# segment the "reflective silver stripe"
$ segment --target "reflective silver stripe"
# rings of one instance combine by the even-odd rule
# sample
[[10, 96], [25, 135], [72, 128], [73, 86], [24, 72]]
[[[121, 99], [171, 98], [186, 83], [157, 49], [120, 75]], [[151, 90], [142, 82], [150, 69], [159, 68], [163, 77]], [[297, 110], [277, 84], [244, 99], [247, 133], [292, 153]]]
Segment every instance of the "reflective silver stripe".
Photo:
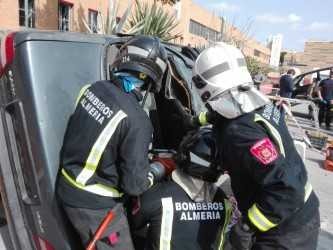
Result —
[[160, 68], [161, 68], [162, 72], [164, 72], [167, 66], [167, 64], [162, 60], [158, 57], [156, 59], [156, 65], [157, 63]]
[[[127, 48], [128, 54], [133, 54], [138, 55], [144, 57], [148, 57], [149, 53], [149, 52], [139, 47], [133, 46], [128, 46]], [[165, 70], [167, 65], [161, 58], [157, 57], [155, 62], [160, 68], [164, 73], [164, 69]]]
[[195, 154], [191, 152], [190, 153], [190, 161], [197, 164], [207, 167], [211, 164], [207, 161], [201, 158]]
[[109, 197], [118, 198], [122, 196], [123, 195], [116, 190], [110, 190], [110, 189], [106, 187], [101, 185], [102, 184], [94, 184], [92, 185], [88, 185], [84, 186], [84, 190], [89, 192], [103, 196]]
[[73, 186], [86, 191], [103, 196], [109, 197], [118, 198], [122, 196], [122, 193], [119, 193], [118, 190], [115, 189], [111, 187], [106, 186], [101, 184], [97, 184], [85, 186], [81, 184], [76, 182], [70, 175], [68, 175], [64, 168], [61, 171], [66, 180]]
[[149, 183], [150, 181], [149, 187], [152, 187], [154, 183], [154, 175], [150, 172], [148, 173], [148, 177]]
[[83, 169], [77, 177], [75, 182], [81, 183], [79, 184], [85, 185], [86, 183], [94, 174], [98, 165], [102, 155], [110, 139], [114, 133], [117, 127], [121, 121], [123, 119], [127, 116], [124, 112], [120, 110], [114, 116], [108, 123], [99, 136], [92, 148], [86, 161], [86, 163]]
[[278, 225], [274, 223], [267, 219], [264, 214], [260, 211], [256, 205], [257, 204], [253, 204], [253, 205], [248, 211], [248, 216], [250, 220], [259, 230], [264, 232], [276, 226]]
[[217, 65], [201, 73], [201, 77], [208, 80], [211, 78], [215, 77], [215, 76], [220, 74], [226, 71], [230, 70], [230, 66], [228, 62], [224, 62], [222, 63]]
[[276, 128], [270, 124], [267, 120], [260, 115], [259, 114], [255, 114], [254, 122], [263, 122], [263, 126], [264, 124], [266, 128], [267, 128], [278, 144], [280, 153], [285, 157], [285, 152], [281, 136], [280, 135]]
[[313, 189], [311, 184], [308, 182], [310, 181], [308, 181], [305, 186], [305, 192], [304, 201], [305, 203], [308, 199]]
[[149, 52], [139, 47], [133, 46], [127, 46], [128, 55], [129, 54], [134, 54], [139, 55], [143, 57], [147, 57], [149, 53]]
[[172, 234], [173, 218], [174, 213], [173, 202], [172, 197], [168, 197], [166, 198], [162, 198], [162, 215], [160, 239], [160, 250], [170, 250], [170, 246]]

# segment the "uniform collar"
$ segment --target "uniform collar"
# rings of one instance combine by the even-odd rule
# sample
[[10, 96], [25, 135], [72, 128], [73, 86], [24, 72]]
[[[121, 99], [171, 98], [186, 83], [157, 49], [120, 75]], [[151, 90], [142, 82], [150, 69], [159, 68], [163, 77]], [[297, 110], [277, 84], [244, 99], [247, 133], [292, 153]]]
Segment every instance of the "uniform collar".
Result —
[[123, 84], [122, 85], [122, 80], [117, 77], [118, 76], [112, 75], [111, 74], [112, 78], [110, 80], [112, 83], [113, 84], [115, 85], [125, 93], [131, 95], [132, 96], [139, 102], [141, 102], [143, 98], [143, 96], [141, 92], [136, 89], [134, 89], [128, 93], [125, 92], [127, 91], [124, 91]]
[[129, 94], [135, 97], [138, 102], [141, 102], [143, 98], [143, 96], [141, 92], [136, 89], [132, 90]]
[[172, 172], [172, 180], [180, 186], [187, 194], [193, 201], [200, 202], [212, 202], [215, 196], [216, 190], [217, 192], [217, 187], [215, 184], [207, 182], [204, 181], [190, 176], [186, 174], [182, 171], [178, 169], [177, 169]]

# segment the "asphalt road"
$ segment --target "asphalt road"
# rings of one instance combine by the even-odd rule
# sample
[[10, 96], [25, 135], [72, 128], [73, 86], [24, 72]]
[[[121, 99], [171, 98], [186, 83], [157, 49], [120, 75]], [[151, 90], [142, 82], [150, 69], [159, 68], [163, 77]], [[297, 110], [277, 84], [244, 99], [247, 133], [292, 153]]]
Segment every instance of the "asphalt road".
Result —
[[333, 250], [333, 172], [328, 171], [323, 169], [323, 161], [325, 157], [325, 153], [320, 153], [316, 151], [311, 150], [307, 150], [306, 155], [306, 165], [308, 172], [309, 178], [315, 191], [319, 198], [320, 202], [321, 228], [322, 231], [320, 235], [318, 249], [323, 250]]

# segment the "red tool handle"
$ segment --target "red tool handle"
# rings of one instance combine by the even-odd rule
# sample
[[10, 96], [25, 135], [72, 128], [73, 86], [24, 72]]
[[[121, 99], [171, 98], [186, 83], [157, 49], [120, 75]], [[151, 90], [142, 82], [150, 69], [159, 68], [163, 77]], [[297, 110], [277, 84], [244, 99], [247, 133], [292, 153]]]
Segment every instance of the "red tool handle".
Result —
[[166, 172], [166, 175], [170, 175], [172, 172], [172, 171], [176, 169], [176, 164], [173, 158], [170, 157], [166, 158], [161, 157], [157, 156], [153, 158], [153, 162], [154, 161], [160, 162], [164, 167]]
[[87, 250], [95, 250], [95, 245], [96, 243], [101, 237], [106, 230], [108, 226], [113, 219], [115, 215], [112, 211], [109, 211], [108, 213], [99, 226], [95, 233], [93, 238], [90, 242], [86, 249]]

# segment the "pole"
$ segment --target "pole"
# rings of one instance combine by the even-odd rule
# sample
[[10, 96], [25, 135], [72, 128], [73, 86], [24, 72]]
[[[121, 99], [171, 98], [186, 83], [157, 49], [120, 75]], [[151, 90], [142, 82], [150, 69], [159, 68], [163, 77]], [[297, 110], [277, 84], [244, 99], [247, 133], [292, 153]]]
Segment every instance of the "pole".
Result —
[[25, 20], [25, 27], [28, 27], [29, 17], [28, 19], [29, 15], [28, 0], [24, 0], [24, 6]]
[[88, 246], [87, 246], [86, 250], [95, 250], [95, 246], [98, 240], [101, 239], [101, 238], [103, 234], [107, 229], [112, 220], [114, 219], [115, 215], [111, 210], [110, 210], [99, 226], [94, 235], [92, 240], [90, 241]]

